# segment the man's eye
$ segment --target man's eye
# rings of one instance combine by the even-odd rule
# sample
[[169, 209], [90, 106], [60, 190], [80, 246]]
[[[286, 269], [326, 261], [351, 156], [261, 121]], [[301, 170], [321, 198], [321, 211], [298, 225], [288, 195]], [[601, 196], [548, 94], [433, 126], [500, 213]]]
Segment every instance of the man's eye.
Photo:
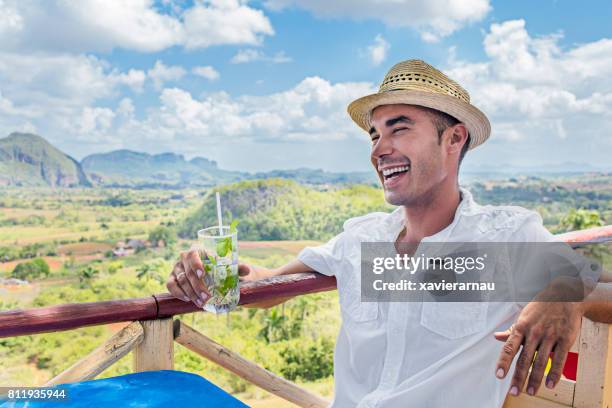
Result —
[[378, 137], [373, 137], [371, 140], [373, 145], [379, 138], [380, 137]]
[[397, 133], [404, 130], [408, 130], [407, 129], [406, 127], [400, 127], [402, 128], [397, 128], [393, 129], [393, 132], [391, 133]]

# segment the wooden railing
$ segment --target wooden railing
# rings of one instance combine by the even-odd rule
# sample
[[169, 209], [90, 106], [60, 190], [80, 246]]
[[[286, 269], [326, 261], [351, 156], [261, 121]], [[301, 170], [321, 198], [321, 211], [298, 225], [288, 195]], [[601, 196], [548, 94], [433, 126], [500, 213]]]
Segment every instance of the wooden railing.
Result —
[[[202, 310], [191, 302], [187, 303], [166, 293], [143, 298], [59, 305], [24, 310], [18, 309], [0, 312], [0, 338], [68, 330], [95, 325], [123, 322], [132, 322], [112, 336], [96, 349], [44, 384], [48, 386], [93, 379], [111, 365], [132, 351], [134, 372], [153, 370], [174, 369], [173, 346], [174, 341], [210, 360], [263, 389], [301, 407], [325, 407], [329, 405], [328, 401], [248, 361], [185, 324], [180, 320], [171, 317]], [[247, 305], [282, 298], [336, 289], [336, 278], [313, 273], [301, 273], [241, 284], [240, 305]]]
[[[68, 330], [95, 325], [132, 321], [93, 351], [47, 382], [47, 386], [92, 379], [132, 350], [134, 371], [174, 369], [173, 346], [176, 342], [269, 392], [302, 407], [326, 407], [328, 401], [248, 361], [173, 317], [202, 310], [191, 303], [183, 302], [166, 293], [143, 298], [86, 303], [68, 304], [23, 310], [19, 309], [0, 312], [0, 338]], [[612, 408], [612, 326], [583, 320], [580, 336], [573, 349], [579, 353], [577, 381], [563, 379], [553, 391], [541, 386], [538, 397], [524, 395], [506, 400], [505, 408], [531, 407], [536, 408], [556, 408], [565, 407], [588, 408]], [[271, 278], [260, 281], [241, 284], [240, 305], [246, 305], [276, 299], [324, 291], [335, 290], [336, 279], [312, 272]], [[560, 235], [566, 242], [597, 242], [612, 239], [612, 225]]]

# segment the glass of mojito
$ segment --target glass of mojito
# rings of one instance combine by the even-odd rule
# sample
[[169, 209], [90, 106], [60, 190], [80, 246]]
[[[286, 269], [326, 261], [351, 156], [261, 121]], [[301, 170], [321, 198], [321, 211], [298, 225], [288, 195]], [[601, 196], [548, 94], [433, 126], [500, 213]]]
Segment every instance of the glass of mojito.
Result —
[[217, 314], [229, 312], [237, 306], [240, 297], [238, 266], [238, 255], [237, 222], [235, 221], [230, 226], [210, 227], [197, 231], [200, 247], [205, 253], [202, 260], [205, 270], [203, 278], [211, 297], [203, 307], [204, 310]]

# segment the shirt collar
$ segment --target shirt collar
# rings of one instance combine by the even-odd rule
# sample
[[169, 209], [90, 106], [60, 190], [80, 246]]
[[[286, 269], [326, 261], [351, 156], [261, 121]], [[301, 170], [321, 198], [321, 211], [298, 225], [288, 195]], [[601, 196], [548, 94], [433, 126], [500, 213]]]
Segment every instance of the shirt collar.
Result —
[[[473, 214], [478, 211], [478, 204], [476, 204], [470, 191], [465, 188], [460, 186], [459, 188], [461, 196], [461, 200], [457, 208], [452, 222], [442, 230], [430, 236], [424, 237], [422, 241], [425, 242], [442, 242], [447, 240], [464, 215], [468, 215]], [[388, 219], [389, 242], [395, 242], [399, 234], [402, 230], [404, 226], [405, 213], [402, 206], [398, 206], [390, 215]]]

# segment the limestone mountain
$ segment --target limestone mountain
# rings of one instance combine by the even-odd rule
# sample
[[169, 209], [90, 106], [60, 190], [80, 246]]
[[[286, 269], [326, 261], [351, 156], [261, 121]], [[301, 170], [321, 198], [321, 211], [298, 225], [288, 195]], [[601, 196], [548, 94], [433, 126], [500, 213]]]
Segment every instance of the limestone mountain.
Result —
[[0, 185], [9, 186], [38, 186], [67, 187], [90, 186], [91, 184], [83, 171], [79, 162], [58, 149], [41, 137], [33, 134], [13, 132], [7, 137], [0, 139]]
[[81, 162], [85, 171], [93, 181], [100, 184], [131, 185], [155, 184], [160, 185], [199, 185], [204, 186], [236, 181], [247, 177], [246, 173], [225, 170], [219, 169], [216, 162], [201, 157], [197, 157], [187, 161], [183, 155], [172, 153], [165, 153], [153, 155], [129, 150], [117, 150], [106, 153], [95, 154], [85, 157]]

